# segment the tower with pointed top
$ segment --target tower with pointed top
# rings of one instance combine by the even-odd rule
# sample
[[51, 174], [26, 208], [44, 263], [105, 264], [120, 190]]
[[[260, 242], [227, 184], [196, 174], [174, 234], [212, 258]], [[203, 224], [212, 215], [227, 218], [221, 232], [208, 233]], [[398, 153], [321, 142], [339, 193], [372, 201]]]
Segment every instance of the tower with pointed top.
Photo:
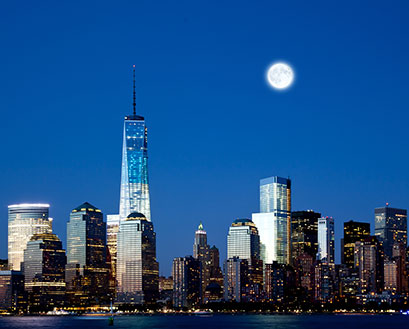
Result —
[[150, 201], [148, 177], [147, 129], [144, 117], [140, 116], [136, 114], [135, 67], [135, 66], [133, 68], [133, 114], [125, 117], [124, 124], [122, 159], [120, 196], [120, 204], [119, 217], [120, 221], [125, 220], [130, 213], [137, 212], [142, 213], [149, 222], [151, 220]]

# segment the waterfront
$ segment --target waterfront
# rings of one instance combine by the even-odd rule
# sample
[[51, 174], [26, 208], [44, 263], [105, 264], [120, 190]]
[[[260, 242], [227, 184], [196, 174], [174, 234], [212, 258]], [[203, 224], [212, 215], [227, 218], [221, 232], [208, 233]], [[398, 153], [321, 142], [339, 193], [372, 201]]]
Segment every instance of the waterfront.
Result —
[[[344, 328], [352, 329], [359, 328], [403, 328], [408, 327], [409, 317], [400, 315], [215, 315], [205, 316], [183, 315], [154, 315], [150, 316], [144, 315], [136, 315], [132, 316], [116, 316], [113, 328], [142, 328], [146, 329], [155, 328], [193, 328], [197, 329], [204, 328], [265, 328], [288, 329], [302, 328], [304, 329], [329, 328], [333, 329]], [[24, 316], [20, 317], [0, 317], [0, 328], [22, 329], [25, 328], [87, 328], [87, 329], [108, 327], [108, 317], [103, 317], [83, 316], [79, 317], [61, 316], [51, 316], [37, 317]]]

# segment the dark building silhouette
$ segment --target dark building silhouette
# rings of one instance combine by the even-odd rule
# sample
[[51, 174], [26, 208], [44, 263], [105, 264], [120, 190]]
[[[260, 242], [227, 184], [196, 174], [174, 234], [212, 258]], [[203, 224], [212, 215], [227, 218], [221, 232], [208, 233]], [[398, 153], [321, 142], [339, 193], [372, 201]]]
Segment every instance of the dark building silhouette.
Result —
[[368, 223], [352, 221], [352, 220], [344, 223], [344, 236], [341, 242], [341, 263], [346, 265], [350, 268], [354, 268], [354, 255], [355, 243], [358, 241], [362, 241], [370, 235], [370, 224]]

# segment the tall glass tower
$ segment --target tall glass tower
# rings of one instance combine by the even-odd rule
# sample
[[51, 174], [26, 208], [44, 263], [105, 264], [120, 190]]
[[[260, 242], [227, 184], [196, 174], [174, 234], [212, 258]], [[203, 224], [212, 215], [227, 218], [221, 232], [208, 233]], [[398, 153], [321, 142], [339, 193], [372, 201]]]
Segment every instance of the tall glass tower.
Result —
[[327, 263], [335, 263], [334, 250], [335, 241], [334, 236], [334, 219], [330, 217], [327, 217], [318, 219], [318, 249], [317, 258], [321, 261]]
[[125, 220], [130, 213], [137, 212], [142, 213], [149, 222], [151, 219], [147, 160], [148, 162], [147, 147], [147, 129], [144, 117], [136, 115], [135, 86], [135, 67], [133, 70], [133, 114], [129, 116], [125, 117], [124, 125], [121, 178], [120, 199], [120, 209], [119, 213], [121, 221]]

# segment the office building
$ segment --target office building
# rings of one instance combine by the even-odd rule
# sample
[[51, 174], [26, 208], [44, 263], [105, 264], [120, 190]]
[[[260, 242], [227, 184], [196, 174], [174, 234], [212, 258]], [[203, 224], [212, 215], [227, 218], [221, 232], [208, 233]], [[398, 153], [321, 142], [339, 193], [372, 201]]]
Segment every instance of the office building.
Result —
[[24, 252], [24, 267], [25, 289], [29, 294], [29, 306], [31, 311], [40, 311], [51, 310], [55, 307], [60, 307], [64, 305], [66, 288], [65, 277], [66, 254], [62, 247], [62, 243], [56, 235], [51, 233], [44, 233], [40, 234], [34, 234], [28, 242], [27, 247]]
[[335, 259], [335, 255], [334, 250], [335, 246], [334, 223], [334, 218], [326, 217], [318, 219], [318, 248], [317, 259], [325, 263], [334, 263]]
[[24, 251], [26, 248], [27, 243], [34, 234], [52, 232], [52, 220], [49, 216], [49, 204], [17, 204], [8, 206], [8, 260], [10, 269], [18, 271], [21, 269], [20, 265], [24, 257]]
[[258, 228], [260, 238], [261, 256], [264, 263], [271, 263], [274, 261], [281, 263], [290, 263], [291, 248], [290, 244], [291, 238], [291, 180], [275, 176], [260, 180], [260, 213], [256, 213], [252, 215], [253, 222]]
[[111, 297], [109, 289], [109, 269], [107, 265], [106, 244], [106, 224], [103, 219], [103, 213], [98, 208], [86, 202], [72, 210], [69, 221], [67, 224], [67, 261], [66, 274], [67, 290], [70, 296], [70, 303], [78, 305], [99, 305], [109, 303]]
[[378, 208], [375, 209], [375, 235], [382, 244], [384, 249], [385, 257], [390, 258], [392, 257], [393, 249], [393, 245], [396, 243], [401, 244], [407, 247], [407, 210], [403, 209], [391, 208], [388, 204], [384, 207]]
[[207, 234], [201, 222], [200, 223], [195, 233], [193, 248], [193, 257], [199, 260], [201, 264], [201, 302], [203, 301], [205, 290], [210, 282], [210, 247], [207, 243]]
[[117, 215], [107, 215], [107, 245], [108, 253], [107, 257], [109, 257], [110, 263], [110, 289], [115, 291], [116, 287], [116, 274], [117, 252], [117, 237], [119, 230], [119, 225], [120, 221], [119, 218], [119, 214]]
[[355, 243], [354, 259], [355, 267], [358, 271], [359, 277], [359, 292], [363, 295], [371, 293], [380, 293], [384, 287], [384, 257], [382, 245], [375, 236], [369, 236], [364, 239]]
[[358, 241], [364, 241], [366, 237], [370, 236], [370, 223], [352, 221], [352, 220], [344, 223], [344, 235], [342, 240], [341, 238], [341, 263], [344, 264], [351, 269], [355, 267], [354, 258], [355, 243]]
[[0, 270], [0, 310], [11, 312], [16, 312], [21, 311], [25, 308], [26, 300], [24, 290], [24, 277], [23, 273], [19, 271], [7, 270]]
[[153, 223], [148, 220], [142, 213], [133, 213], [128, 216], [126, 220], [121, 221], [118, 234], [117, 269], [117, 281], [118, 285], [117, 292], [117, 301], [123, 303], [134, 303], [138, 304], [147, 303], [155, 303], [159, 296], [158, 284], [159, 276], [159, 266], [156, 257], [156, 233], [154, 232]]
[[336, 272], [336, 268], [334, 263], [325, 261], [323, 262], [319, 261], [315, 266], [314, 281], [315, 279], [314, 289], [314, 293], [315, 301], [323, 303], [333, 302], [337, 292]]
[[321, 214], [308, 209], [307, 211], [298, 211], [292, 212], [291, 217], [291, 252], [292, 264], [295, 264], [297, 258], [304, 254], [309, 254], [314, 260], [316, 256], [318, 251], [318, 221], [321, 216]]
[[178, 308], [190, 308], [199, 305], [201, 292], [201, 262], [190, 255], [186, 257], [179, 257], [174, 259], [172, 267], [173, 287], [173, 307]]
[[144, 117], [136, 115], [135, 84], [135, 68], [133, 68], [133, 114], [129, 116], [125, 117], [123, 135], [122, 167], [121, 172], [120, 203], [120, 208], [119, 213], [121, 221], [125, 220], [129, 214], [136, 212], [143, 214], [149, 222], [151, 218], [150, 201], [148, 175], [148, 162], [147, 129]]
[[251, 266], [255, 260], [260, 259], [260, 239], [257, 227], [252, 220], [248, 219], [236, 219], [232, 224], [229, 229], [227, 240], [227, 258], [232, 258], [236, 257], [247, 260], [248, 264]]
[[237, 257], [233, 257], [226, 260], [224, 264], [224, 299], [227, 301], [233, 301], [240, 302], [244, 301], [246, 295], [246, 291], [249, 284], [249, 272], [248, 261], [245, 259], [241, 259]]

